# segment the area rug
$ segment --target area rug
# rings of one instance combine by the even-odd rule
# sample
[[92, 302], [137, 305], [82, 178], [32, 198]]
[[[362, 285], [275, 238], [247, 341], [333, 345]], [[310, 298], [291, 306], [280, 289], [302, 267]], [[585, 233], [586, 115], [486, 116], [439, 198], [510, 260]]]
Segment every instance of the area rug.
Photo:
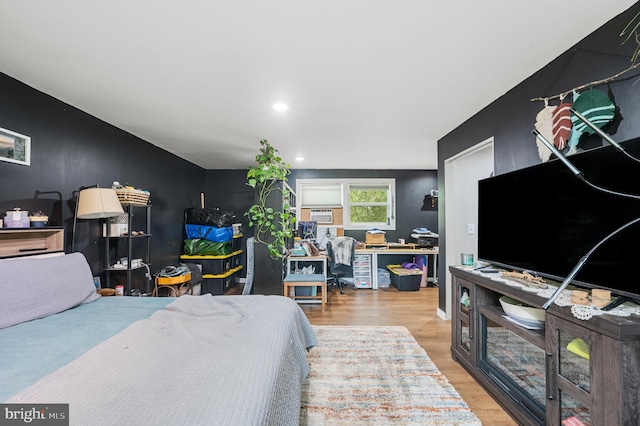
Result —
[[480, 421], [470, 410], [466, 403], [439, 370], [405, 327], [393, 326], [313, 326], [318, 338], [318, 345], [309, 351], [307, 355], [311, 370], [303, 385], [300, 425], [386, 425], [390, 424], [413, 425], [481, 425]]

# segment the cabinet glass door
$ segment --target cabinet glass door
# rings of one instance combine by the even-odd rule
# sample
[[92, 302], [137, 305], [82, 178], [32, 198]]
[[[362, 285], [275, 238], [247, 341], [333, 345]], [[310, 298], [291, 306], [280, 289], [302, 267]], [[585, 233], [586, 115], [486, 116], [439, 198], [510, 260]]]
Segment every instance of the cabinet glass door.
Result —
[[458, 347], [470, 355], [472, 350], [472, 344], [473, 334], [471, 330], [471, 300], [472, 290], [471, 286], [464, 286], [460, 282], [458, 298], [457, 297], [458, 302], [457, 306], [460, 314], [458, 316], [460, 322], [458, 326], [460, 332], [458, 344]]
[[588, 406], [578, 401], [572, 394], [577, 394], [582, 394], [581, 390], [587, 393], [591, 393], [590, 366], [590, 343], [588, 335], [579, 335], [569, 330], [562, 328], [557, 329], [558, 345], [558, 375], [574, 385], [567, 388], [573, 390], [571, 395], [568, 391], [559, 391], [560, 402], [561, 420], [573, 421], [575, 425], [590, 425], [591, 423]]
[[468, 353], [471, 352], [471, 342], [469, 326], [468, 321], [462, 320], [460, 322], [460, 340], [459, 344], [461, 349]]
[[480, 366], [497, 383], [520, 405], [525, 408], [542, 423], [545, 417], [546, 395], [546, 354], [544, 349], [536, 345], [504, 325], [491, 320], [482, 315], [481, 319], [483, 350], [481, 355]]
[[590, 417], [589, 409], [574, 398], [567, 392], [560, 391], [561, 419], [561, 425], [582, 426], [588, 426], [592, 425]]

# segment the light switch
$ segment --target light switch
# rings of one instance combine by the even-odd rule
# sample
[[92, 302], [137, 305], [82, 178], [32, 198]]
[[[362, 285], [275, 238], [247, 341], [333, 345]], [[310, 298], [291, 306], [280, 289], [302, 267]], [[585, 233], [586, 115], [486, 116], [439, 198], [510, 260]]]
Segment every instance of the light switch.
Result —
[[468, 226], [467, 231], [468, 235], [474, 235], [476, 232], [475, 228], [475, 224], [471, 224], [473, 223], [466, 225]]

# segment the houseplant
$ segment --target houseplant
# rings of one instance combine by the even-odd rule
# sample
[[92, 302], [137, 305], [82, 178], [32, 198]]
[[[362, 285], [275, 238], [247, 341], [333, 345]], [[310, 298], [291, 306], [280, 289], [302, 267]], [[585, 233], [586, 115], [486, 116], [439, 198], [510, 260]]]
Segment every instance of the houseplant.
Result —
[[286, 201], [282, 201], [282, 209], [274, 208], [269, 201], [278, 192], [283, 200], [289, 199], [289, 191], [281, 184], [287, 181], [287, 177], [290, 173], [290, 166], [283, 162], [278, 151], [266, 140], [261, 140], [260, 154], [256, 155], [256, 165], [249, 167], [247, 173], [247, 184], [256, 190], [256, 198], [255, 202], [244, 215], [249, 218], [249, 226], [255, 226], [255, 243], [266, 245], [271, 258], [276, 260], [282, 258], [287, 239], [291, 238], [293, 234], [293, 224], [296, 218], [291, 213]]

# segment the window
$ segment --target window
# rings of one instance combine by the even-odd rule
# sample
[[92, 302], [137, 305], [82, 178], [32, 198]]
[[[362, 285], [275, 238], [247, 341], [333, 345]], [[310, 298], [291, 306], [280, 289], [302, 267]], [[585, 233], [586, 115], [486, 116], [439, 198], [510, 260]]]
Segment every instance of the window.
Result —
[[391, 212], [391, 193], [389, 185], [358, 183], [356, 184], [348, 184], [348, 196], [347, 221], [353, 227], [370, 229], [371, 228], [389, 224], [392, 216], [395, 216]]
[[343, 219], [344, 229], [355, 229], [366, 230], [374, 228], [389, 230], [395, 229], [395, 179], [298, 179], [297, 184], [297, 192], [301, 201], [300, 207], [304, 208], [333, 207], [343, 207]]

